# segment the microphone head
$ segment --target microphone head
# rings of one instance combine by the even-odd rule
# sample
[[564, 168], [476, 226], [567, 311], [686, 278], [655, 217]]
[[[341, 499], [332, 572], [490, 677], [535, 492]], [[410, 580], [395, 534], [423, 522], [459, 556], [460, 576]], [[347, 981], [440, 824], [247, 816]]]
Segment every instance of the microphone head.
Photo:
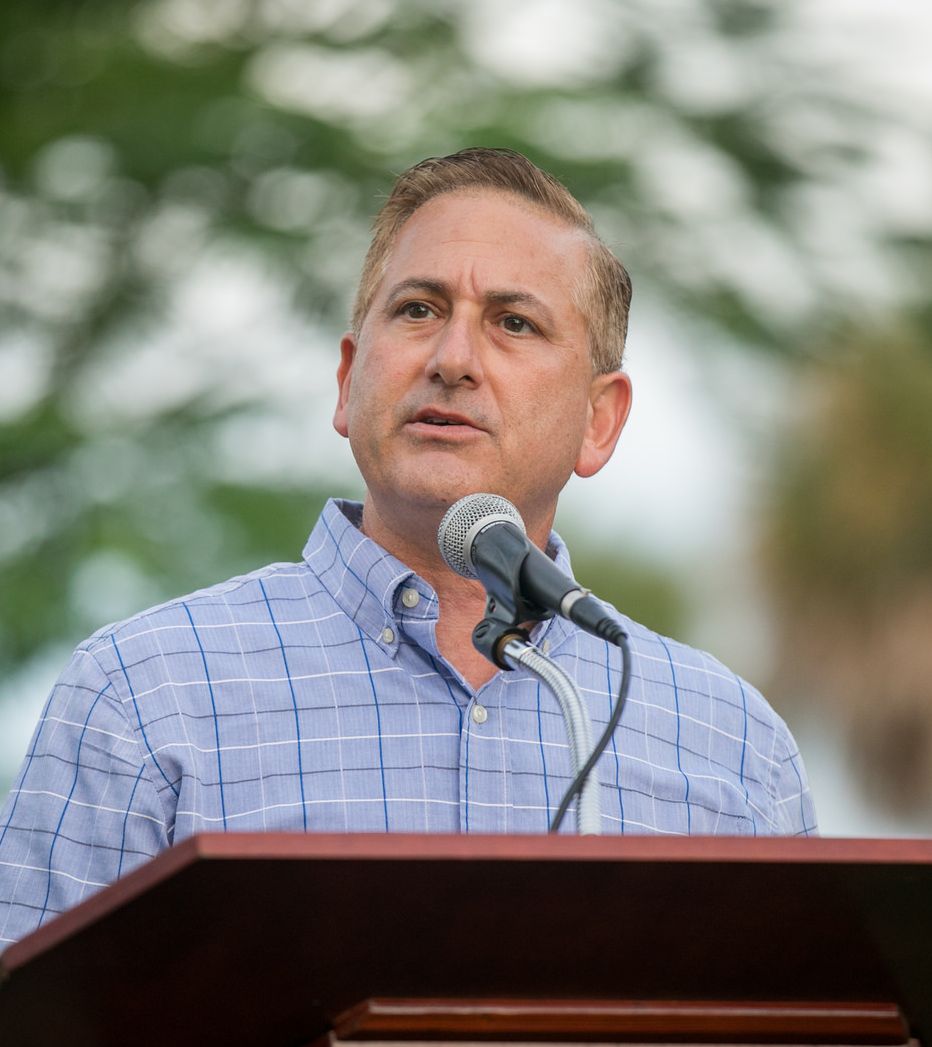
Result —
[[448, 508], [438, 528], [438, 543], [442, 557], [448, 566], [457, 573], [468, 578], [478, 578], [472, 563], [471, 552], [473, 542], [478, 533], [490, 524], [502, 522], [514, 525], [525, 535], [526, 530], [519, 512], [511, 502], [499, 495], [484, 493], [475, 493], [462, 498]]

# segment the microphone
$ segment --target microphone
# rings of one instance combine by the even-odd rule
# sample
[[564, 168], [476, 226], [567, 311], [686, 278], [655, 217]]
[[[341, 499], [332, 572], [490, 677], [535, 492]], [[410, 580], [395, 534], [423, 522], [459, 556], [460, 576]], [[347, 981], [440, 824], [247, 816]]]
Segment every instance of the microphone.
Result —
[[607, 614], [599, 601], [573, 579], [565, 574], [527, 538], [523, 520], [513, 504], [501, 496], [483, 493], [465, 496], [449, 507], [438, 528], [438, 543], [442, 557], [450, 568], [466, 578], [479, 578], [488, 592], [491, 614], [502, 623], [508, 614], [514, 627], [524, 621], [539, 620], [558, 613], [587, 631], [618, 646], [626, 634], [622, 626]]

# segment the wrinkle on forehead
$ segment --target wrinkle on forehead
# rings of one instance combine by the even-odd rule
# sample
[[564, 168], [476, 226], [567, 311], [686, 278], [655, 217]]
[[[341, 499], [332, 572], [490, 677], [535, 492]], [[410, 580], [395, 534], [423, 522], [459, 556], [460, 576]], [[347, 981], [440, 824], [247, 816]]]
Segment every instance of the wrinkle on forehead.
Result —
[[[563, 283], [567, 275], [559, 269], [571, 262], [574, 252], [587, 248], [592, 238], [587, 231], [570, 224], [515, 194], [491, 191], [478, 192], [456, 191], [434, 197], [415, 212], [400, 230], [388, 259], [383, 279], [394, 265], [406, 262], [410, 251], [425, 252], [428, 259], [432, 251], [447, 247], [475, 252], [464, 257], [466, 267], [462, 271], [471, 275], [475, 267], [469, 263], [485, 260], [497, 261], [506, 255], [505, 248], [511, 248], [516, 240], [523, 237], [538, 242], [525, 258], [512, 259], [526, 270], [535, 271]], [[500, 213], [498, 223], [489, 223], [487, 213], [479, 215], [467, 205], [472, 201], [480, 205], [504, 204], [507, 209]], [[507, 286], [518, 286], [525, 282], [518, 278], [507, 280]], [[481, 232], [475, 232], [474, 221], [482, 224]], [[526, 225], [521, 221], [521, 214], [533, 221]], [[433, 226], [430, 234], [425, 232], [424, 225]], [[465, 205], [448, 209], [450, 204]], [[417, 269], [424, 271], [419, 263]]]

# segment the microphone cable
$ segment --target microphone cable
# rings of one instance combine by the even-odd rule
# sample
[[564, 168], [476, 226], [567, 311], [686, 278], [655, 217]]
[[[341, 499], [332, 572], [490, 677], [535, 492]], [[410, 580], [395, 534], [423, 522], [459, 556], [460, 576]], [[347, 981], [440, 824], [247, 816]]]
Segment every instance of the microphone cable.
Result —
[[615, 642], [622, 652], [621, 679], [618, 696], [607, 725], [586, 762], [578, 772], [566, 792], [550, 825], [549, 833], [557, 833], [571, 803], [581, 791], [586, 781], [606, 747], [620, 721], [630, 685], [631, 667], [631, 654], [626, 633], [619, 629]]

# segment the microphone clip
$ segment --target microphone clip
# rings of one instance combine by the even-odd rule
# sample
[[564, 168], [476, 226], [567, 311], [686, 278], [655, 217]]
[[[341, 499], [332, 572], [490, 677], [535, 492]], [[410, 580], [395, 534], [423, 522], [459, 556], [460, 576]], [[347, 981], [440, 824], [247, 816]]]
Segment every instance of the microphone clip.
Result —
[[[501, 621], [495, 617], [494, 612], [481, 619], [472, 632], [473, 645], [481, 654], [502, 670], [512, 670], [515, 666], [505, 658], [505, 649], [513, 640], [529, 644], [530, 638], [527, 630], [514, 623]], [[487, 605], [487, 613], [489, 604], [494, 604], [491, 598]]]
[[474, 564], [476, 574], [488, 593], [484, 617], [474, 629], [472, 637], [475, 648], [502, 670], [513, 670], [513, 665], [504, 657], [504, 649], [511, 640], [529, 641], [529, 635], [522, 623], [542, 621], [552, 617], [554, 612], [522, 596], [521, 573], [529, 552], [526, 539], [514, 526], [501, 526], [498, 531], [498, 541], [487, 548], [482, 559]]

